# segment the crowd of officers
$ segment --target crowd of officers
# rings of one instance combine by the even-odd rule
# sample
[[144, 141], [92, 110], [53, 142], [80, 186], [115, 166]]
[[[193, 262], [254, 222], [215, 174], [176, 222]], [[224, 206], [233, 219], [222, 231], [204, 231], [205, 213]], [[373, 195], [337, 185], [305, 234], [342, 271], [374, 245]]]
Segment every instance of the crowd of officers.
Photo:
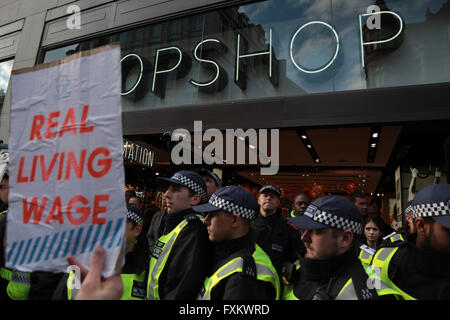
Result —
[[[366, 196], [358, 193], [349, 199], [338, 196], [324, 196], [310, 203], [308, 195], [300, 194], [294, 199], [294, 209], [288, 218], [283, 218], [279, 209], [281, 193], [276, 186], [266, 185], [260, 189], [258, 199], [238, 185], [222, 187], [219, 177], [211, 172], [198, 172], [183, 170], [168, 178], [158, 178], [167, 187], [164, 196], [167, 208], [154, 214], [149, 224], [145, 224], [145, 216], [135, 204], [127, 204], [126, 255], [121, 275], [106, 279], [100, 279], [106, 252], [101, 248], [95, 249], [91, 267], [80, 290], [71, 287], [73, 274], [59, 274], [44, 272], [25, 273], [4, 268], [4, 253], [2, 248], [1, 260], [0, 299], [91, 299], [180, 300], [273, 300], [278, 299], [297, 300], [446, 299], [450, 299], [450, 184], [430, 185], [419, 191], [408, 205], [407, 212], [410, 225], [410, 232], [389, 234], [376, 251], [362, 244], [363, 219], [367, 208]], [[0, 200], [7, 204], [8, 176], [4, 174], [0, 187]], [[5, 238], [6, 210], [0, 217], [0, 239]], [[78, 264], [74, 257], [68, 257], [69, 264]]]

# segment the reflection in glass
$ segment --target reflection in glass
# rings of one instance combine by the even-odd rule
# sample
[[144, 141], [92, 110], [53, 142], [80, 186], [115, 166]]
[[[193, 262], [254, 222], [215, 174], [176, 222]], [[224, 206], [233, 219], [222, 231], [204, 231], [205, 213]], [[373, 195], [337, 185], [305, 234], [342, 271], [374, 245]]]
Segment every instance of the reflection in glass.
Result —
[[12, 69], [14, 62], [14, 60], [9, 60], [1, 62], [0, 63], [0, 109], [3, 105], [3, 104], [8, 87], [10, 77]]
[[[125, 89], [136, 87], [136, 91], [123, 96], [123, 111], [174, 106], [200, 104], [257, 98], [298, 95], [446, 82], [450, 82], [450, 35], [448, 25], [450, 18], [450, 2], [446, 0], [351, 0], [347, 1], [327, 0], [308, 1], [268, 0], [235, 7], [225, 8], [143, 27], [45, 52], [44, 63], [78, 51], [90, 49], [102, 44], [120, 40], [123, 57], [130, 53], [137, 54], [142, 60], [130, 60], [122, 65]], [[399, 30], [400, 21], [391, 14], [379, 14], [380, 29], [369, 28], [368, 20], [377, 16], [363, 16], [371, 5], [377, 5], [379, 10], [395, 12], [400, 17], [403, 28], [399, 36], [392, 41], [381, 43]], [[136, 85], [138, 62], [145, 66], [141, 79]], [[367, 46], [361, 43], [376, 41], [381, 42]], [[313, 74], [304, 70], [319, 70]], [[361, 64], [364, 56], [365, 67]]]

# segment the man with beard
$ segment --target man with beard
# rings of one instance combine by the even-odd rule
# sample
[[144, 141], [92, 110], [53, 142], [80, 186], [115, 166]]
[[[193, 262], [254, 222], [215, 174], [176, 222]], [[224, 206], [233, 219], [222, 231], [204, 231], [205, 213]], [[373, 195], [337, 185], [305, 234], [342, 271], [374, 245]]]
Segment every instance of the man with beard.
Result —
[[403, 299], [411, 300], [416, 299], [423, 300], [450, 299], [450, 205], [450, 184], [437, 184], [425, 187], [416, 194], [411, 204], [416, 232], [411, 234], [404, 240], [400, 239], [392, 243], [384, 242], [384, 246], [378, 250], [372, 260], [372, 265], [375, 270], [379, 270], [381, 281], [399, 291]]

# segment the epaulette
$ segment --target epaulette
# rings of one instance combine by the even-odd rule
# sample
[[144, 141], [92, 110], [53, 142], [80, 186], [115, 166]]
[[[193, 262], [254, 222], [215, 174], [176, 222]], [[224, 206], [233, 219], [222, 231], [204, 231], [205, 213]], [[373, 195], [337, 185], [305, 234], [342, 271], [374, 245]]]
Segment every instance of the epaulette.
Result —
[[188, 214], [183, 217], [188, 223], [194, 222], [198, 220], [201, 220], [200, 217], [199, 217], [195, 214], [190, 213], [192, 214]]
[[399, 247], [407, 245], [408, 242], [406, 237], [399, 233], [394, 232], [384, 237], [380, 247]]
[[360, 246], [360, 249], [363, 250], [372, 256], [375, 254], [376, 250], [364, 244]]

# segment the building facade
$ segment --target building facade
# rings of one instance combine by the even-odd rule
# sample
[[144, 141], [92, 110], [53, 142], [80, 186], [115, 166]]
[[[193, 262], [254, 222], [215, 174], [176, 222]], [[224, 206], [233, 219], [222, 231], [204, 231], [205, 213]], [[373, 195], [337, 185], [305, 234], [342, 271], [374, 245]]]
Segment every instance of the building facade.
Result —
[[[407, 167], [416, 163], [391, 160], [405, 143], [399, 140], [403, 135], [414, 140], [411, 130], [420, 122], [422, 128], [429, 128], [434, 121], [439, 121], [439, 137], [435, 138], [433, 129], [425, 129], [424, 134], [442, 144], [442, 139], [448, 136], [450, 124], [450, 4], [447, 0], [339, 1], [335, 0], [303, 1], [281, 0], [251, 1], [191, 0], [162, 0], [78, 1], [56, 0], [18, 1], [0, 0], [0, 140], [8, 142], [10, 98], [7, 84], [10, 71], [60, 59], [77, 52], [116, 42], [120, 42], [122, 53], [122, 85], [123, 131], [126, 138], [153, 150], [160, 164], [170, 164], [169, 153], [161, 142], [161, 136], [178, 128], [194, 129], [194, 121], [202, 120], [203, 129], [216, 128], [223, 131], [229, 128], [275, 128], [281, 130], [281, 140], [287, 143], [280, 151], [280, 172], [291, 176], [295, 172], [305, 172], [298, 179], [306, 179], [308, 172], [316, 172], [319, 183], [327, 184], [325, 176], [352, 168], [355, 179], [345, 179], [327, 186], [328, 192], [337, 194], [351, 187], [372, 193], [383, 192], [383, 176], [394, 186], [394, 172], [386, 173], [388, 166], [402, 167], [406, 182], [410, 180]], [[292, 193], [303, 185], [255, 177], [249, 166], [236, 173], [257, 184], [272, 182], [281, 184]], [[440, 147], [435, 159], [417, 161], [416, 166], [434, 166], [445, 173], [448, 166], [444, 147]], [[327, 145], [329, 154], [320, 145], [320, 141], [338, 137], [352, 139], [360, 134], [365, 135], [360, 142]], [[301, 144], [301, 132], [308, 132], [317, 152], [311, 154], [309, 144]], [[381, 128], [382, 141], [370, 141], [374, 128]], [[352, 156], [347, 144], [352, 144], [362, 152], [356, 157]], [[370, 187], [365, 185], [366, 170], [375, 177]], [[317, 183], [309, 179], [307, 183], [313, 188]], [[298, 153], [289, 152], [302, 148]]]

